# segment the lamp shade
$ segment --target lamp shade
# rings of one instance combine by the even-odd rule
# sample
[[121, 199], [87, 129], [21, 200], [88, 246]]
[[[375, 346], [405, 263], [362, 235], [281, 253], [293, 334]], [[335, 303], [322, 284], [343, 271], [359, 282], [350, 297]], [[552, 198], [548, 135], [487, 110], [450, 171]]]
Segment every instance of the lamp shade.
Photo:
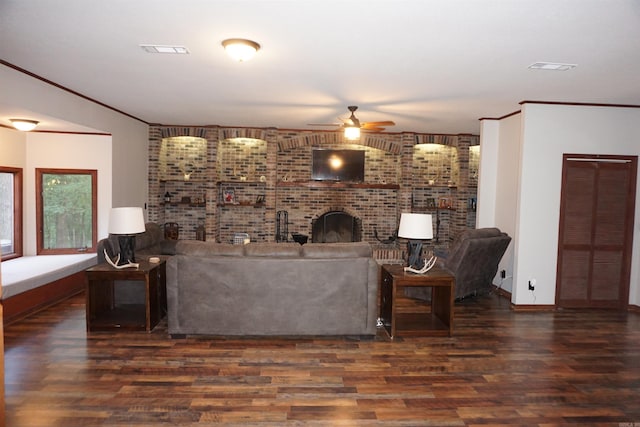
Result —
[[433, 234], [432, 215], [428, 214], [402, 213], [401, 215], [398, 233], [398, 237], [416, 240], [433, 239]]
[[117, 235], [131, 235], [145, 232], [145, 222], [142, 208], [136, 207], [122, 207], [118, 208], [112, 208], [110, 214], [108, 232]]

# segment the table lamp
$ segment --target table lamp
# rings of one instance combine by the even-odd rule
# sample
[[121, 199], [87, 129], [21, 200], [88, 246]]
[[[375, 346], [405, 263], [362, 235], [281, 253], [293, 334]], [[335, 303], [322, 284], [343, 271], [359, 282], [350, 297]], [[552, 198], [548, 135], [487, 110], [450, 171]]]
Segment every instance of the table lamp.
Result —
[[117, 235], [120, 248], [120, 256], [118, 261], [118, 265], [122, 265], [135, 263], [135, 234], [137, 234], [145, 232], [145, 223], [142, 208], [134, 207], [122, 207], [118, 208], [112, 208], [110, 214], [108, 231], [110, 234]]
[[398, 231], [398, 237], [404, 238], [408, 239], [407, 247], [408, 251], [408, 267], [417, 270], [422, 270], [425, 264], [421, 257], [423, 240], [429, 240], [433, 238], [432, 214], [402, 213]]

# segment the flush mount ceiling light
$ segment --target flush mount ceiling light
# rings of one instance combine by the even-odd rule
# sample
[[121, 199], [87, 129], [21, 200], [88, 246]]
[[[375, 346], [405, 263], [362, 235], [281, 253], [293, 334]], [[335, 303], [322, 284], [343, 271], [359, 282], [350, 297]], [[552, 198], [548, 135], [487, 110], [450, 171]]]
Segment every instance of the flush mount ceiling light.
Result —
[[225, 50], [230, 57], [237, 61], [242, 62], [250, 60], [256, 53], [260, 49], [260, 45], [253, 41], [245, 39], [235, 38], [223, 40], [222, 44]]
[[558, 63], [544, 62], [537, 62], [532, 64], [527, 68], [531, 69], [548, 70], [557, 71], [566, 71], [577, 67], [577, 64]]
[[157, 45], [139, 45], [145, 52], [150, 53], [176, 54], [190, 54], [187, 48], [183, 46], [158, 45]]
[[26, 119], [10, 119], [11, 122], [14, 128], [21, 131], [30, 131], [34, 129], [39, 123], [38, 121]]

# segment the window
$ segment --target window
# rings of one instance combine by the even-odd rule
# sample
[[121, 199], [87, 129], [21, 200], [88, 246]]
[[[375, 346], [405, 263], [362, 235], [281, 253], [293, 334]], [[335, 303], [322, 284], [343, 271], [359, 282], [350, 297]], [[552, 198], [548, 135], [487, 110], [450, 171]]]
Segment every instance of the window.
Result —
[[0, 166], [0, 242], [2, 259], [5, 260], [22, 256], [22, 169], [18, 168], [4, 167]]
[[37, 195], [36, 199], [37, 223], [37, 254], [67, 254], [81, 252], [95, 252], [97, 228], [97, 170], [36, 169], [36, 185]]

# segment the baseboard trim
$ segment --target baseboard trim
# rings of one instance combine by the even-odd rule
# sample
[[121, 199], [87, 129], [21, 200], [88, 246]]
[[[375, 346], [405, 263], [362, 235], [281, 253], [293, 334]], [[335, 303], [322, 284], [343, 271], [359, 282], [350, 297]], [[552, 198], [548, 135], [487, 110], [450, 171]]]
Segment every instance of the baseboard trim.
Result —
[[8, 298], [2, 301], [3, 307], [3, 319], [4, 325], [8, 325], [53, 305], [81, 292], [85, 289], [85, 285], [86, 277], [84, 271], [81, 271]]
[[512, 304], [510, 308], [514, 311], [520, 311], [524, 312], [525, 311], [529, 312], [538, 311], [555, 311], [558, 307], [555, 305], [539, 305], [519, 304], [521, 305]]
[[492, 288], [492, 292], [502, 297], [511, 301], [512, 296], [511, 292], [508, 291], [499, 287], [494, 284], [491, 285]]

